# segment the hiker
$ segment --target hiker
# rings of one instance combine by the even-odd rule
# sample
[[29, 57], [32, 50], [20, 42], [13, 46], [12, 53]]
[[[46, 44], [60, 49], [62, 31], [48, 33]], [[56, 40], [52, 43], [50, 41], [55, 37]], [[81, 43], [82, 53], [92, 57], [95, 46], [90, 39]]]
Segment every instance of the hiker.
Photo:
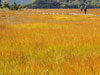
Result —
[[84, 6], [82, 4], [80, 7], [80, 12], [82, 13]]
[[87, 6], [85, 6], [84, 8], [84, 12], [86, 15], [87, 11]]

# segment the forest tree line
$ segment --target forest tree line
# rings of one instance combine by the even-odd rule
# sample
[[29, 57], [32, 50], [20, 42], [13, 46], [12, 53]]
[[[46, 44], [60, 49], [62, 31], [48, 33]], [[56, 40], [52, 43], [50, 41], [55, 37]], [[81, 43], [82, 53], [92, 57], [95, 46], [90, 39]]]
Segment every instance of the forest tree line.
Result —
[[11, 5], [7, 0], [3, 0], [3, 2], [1, 2], [1, 0], [0, 1], [0, 8], [3, 8], [1, 9], [6, 8], [7, 8], [11, 10], [20, 10], [26, 7], [25, 5], [21, 5], [15, 3], [17, 2], [13, 2]]

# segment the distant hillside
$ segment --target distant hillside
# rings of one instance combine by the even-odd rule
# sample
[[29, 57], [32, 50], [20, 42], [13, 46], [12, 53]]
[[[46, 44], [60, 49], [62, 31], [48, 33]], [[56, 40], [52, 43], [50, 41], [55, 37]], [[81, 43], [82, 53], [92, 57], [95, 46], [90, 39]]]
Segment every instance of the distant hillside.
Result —
[[91, 8], [98, 7], [100, 7], [100, 0], [34, 0], [36, 1], [33, 0], [32, 2], [27, 5], [27, 7], [32, 8], [77, 8], [82, 4], [86, 5]]

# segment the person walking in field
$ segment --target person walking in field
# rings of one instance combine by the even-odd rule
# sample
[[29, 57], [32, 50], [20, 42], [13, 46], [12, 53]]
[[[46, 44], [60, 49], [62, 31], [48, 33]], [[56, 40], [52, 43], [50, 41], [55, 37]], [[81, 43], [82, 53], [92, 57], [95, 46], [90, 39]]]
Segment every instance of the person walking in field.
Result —
[[84, 6], [82, 4], [80, 7], [80, 12], [82, 13]]
[[87, 11], [87, 6], [85, 6], [84, 8], [84, 12], [86, 15]]

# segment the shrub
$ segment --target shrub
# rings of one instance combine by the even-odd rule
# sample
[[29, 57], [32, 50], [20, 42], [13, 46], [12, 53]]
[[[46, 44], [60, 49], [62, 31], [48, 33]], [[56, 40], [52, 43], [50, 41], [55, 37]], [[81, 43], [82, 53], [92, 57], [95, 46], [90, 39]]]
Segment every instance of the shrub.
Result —
[[7, 0], [4, 0], [2, 6], [4, 8], [10, 8], [10, 5]]

